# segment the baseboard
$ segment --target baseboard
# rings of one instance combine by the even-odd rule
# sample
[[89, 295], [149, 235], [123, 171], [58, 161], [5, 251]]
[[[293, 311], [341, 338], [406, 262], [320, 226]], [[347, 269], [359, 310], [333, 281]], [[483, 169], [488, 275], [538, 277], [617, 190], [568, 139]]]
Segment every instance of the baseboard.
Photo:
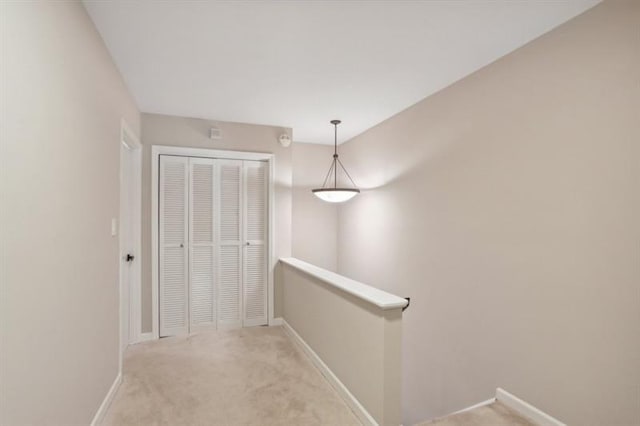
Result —
[[314, 351], [284, 319], [279, 318], [282, 322], [283, 328], [290, 337], [302, 350], [310, 359], [314, 365], [327, 380], [358, 418], [364, 426], [379, 426], [375, 420], [356, 398]]
[[281, 326], [283, 323], [283, 318], [281, 317], [277, 317], [279, 318], [272, 318], [269, 323], [269, 326]]
[[96, 413], [93, 419], [90, 424], [90, 426], [96, 426], [100, 425], [120, 385], [122, 381], [122, 376], [121, 372], [119, 372], [112, 385], [101, 404]]
[[500, 388], [496, 388], [496, 399], [500, 402], [517, 412], [523, 416], [528, 418], [540, 426], [566, 426], [565, 424], [515, 396]]
[[468, 411], [484, 406], [494, 403], [496, 400], [496, 398], [492, 398], [487, 400], [459, 410], [450, 414], [451, 415], [462, 413]]
[[154, 336], [153, 332], [149, 332], [145, 333], [142, 333], [140, 334], [137, 342], [135, 343], [139, 343], [151, 340], [154, 340]]

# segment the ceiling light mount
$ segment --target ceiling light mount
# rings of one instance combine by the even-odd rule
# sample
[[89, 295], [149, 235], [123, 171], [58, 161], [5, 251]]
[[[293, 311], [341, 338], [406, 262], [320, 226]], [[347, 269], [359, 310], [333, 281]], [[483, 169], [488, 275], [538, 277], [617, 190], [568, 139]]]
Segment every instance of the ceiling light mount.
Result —
[[[337, 127], [342, 121], [336, 119], [329, 121], [334, 127], [334, 149], [333, 160], [321, 188], [313, 189], [312, 192], [319, 198], [324, 201], [336, 203], [344, 202], [352, 198], [360, 192], [355, 183], [340, 160], [337, 151]], [[338, 187], [338, 165], [354, 186], [350, 188], [344, 187]], [[331, 186], [331, 177], [333, 177], [333, 186]]]

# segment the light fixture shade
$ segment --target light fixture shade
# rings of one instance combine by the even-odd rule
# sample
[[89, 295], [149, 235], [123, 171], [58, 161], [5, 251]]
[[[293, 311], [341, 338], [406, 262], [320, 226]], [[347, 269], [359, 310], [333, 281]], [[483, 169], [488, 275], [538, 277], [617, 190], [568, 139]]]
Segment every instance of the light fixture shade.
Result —
[[356, 188], [322, 188], [318, 189], [313, 189], [312, 192], [319, 198], [324, 201], [334, 203], [339, 203], [344, 202], [349, 200], [358, 194], [360, 190]]
[[[327, 202], [336, 203], [344, 202], [349, 200], [360, 193], [353, 180], [340, 160], [337, 151], [337, 125], [342, 122], [339, 120], [333, 120], [330, 122], [334, 127], [334, 152], [332, 162], [323, 184], [321, 188], [313, 189], [312, 192], [320, 199]], [[338, 187], [338, 170], [341, 169], [354, 186], [350, 188]], [[333, 186], [330, 185], [331, 181], [333, 177]]]

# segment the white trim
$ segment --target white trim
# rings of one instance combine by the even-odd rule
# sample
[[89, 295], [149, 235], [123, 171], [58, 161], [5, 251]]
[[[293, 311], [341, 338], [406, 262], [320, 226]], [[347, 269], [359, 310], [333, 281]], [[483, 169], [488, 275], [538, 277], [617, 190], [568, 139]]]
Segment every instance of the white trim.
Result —
[[152, 145], [152, 180], [151, 184], [152, 188], [151, 194], [152, 198], [151, 216], [152, 218], [151, 224], [152, 250], [152, 333], [154, 339], [159, 339], [159, 287], [158, 267], [159, 247], [159, 232], [158, 234], [159, 224], [158, 210], [159, 202], [159, 196], [158, 192], [159, 188], [158, 180], [159, 174], [159, 153], [156, 147]]
[[152, 332], [145, 332], [147, 333], [142, 333], [140, 334], [137, 342], [135, 343], [141, 343], [147, 341], [154, 340], [154, 336]]
[[238, 160], [243, 160], [266, 161], [270, 160], [274, 157], [274, 153], [251, 152], [208, 149], [194, 148], [173, 146], [157, 145], [152, 145], [152, 159], [160, 155], [171, 155], [193, 157], [199, 157], [225, 159]]
[[500, 402], [517, 412], [523, 416], [528, 418], [538, 425], [541, 426], [566, 426], [565, 424], [542, 411], [501, 388], [496, 388], [496, 399]]
[[326, 379], [336, 391], [362, 423], [364, 426], [377, 426], [378, 424], [370, 414], [357, 399], [329, 368], [315, 352], [283, 318], [282, 320], [283, 328], [288, 335], [310, 359], [314, 365]]
[[485, 406], [496, 402], [496, 398], [495, 397], [479, 403], [473, 405], [454, 412], [448, 415], [453, 415], [461, 413]]
[[275, 155], [271, 153], [232, 151], [182, 147], [158, 145], [151, 145], [152, 153], [151, 157], [152, 165], [152, 179], [151, 183], [152, 189], [151, 233], [152, 239], [152, 332], [154, 340], [159, 338], [158, 275], [158, 243], [159, 239], [158, 230], [158, 191], [159, 161], [160, 155], [171, 155], [225, 159], [263, 161], [267, 161], [269, 165], [269, 191], [268, 195], [269, 215], [269, 229], [268, 258], [271, 259], [268, 280], [268, 320], [270, 324], [273, 318], [274, 294], [274, 280], [273, 276], [277, 259], [275, 255], [273, 234], [275, 221], [274, 212], [274, 205]]
[[120, 385], [122, 381], [122, 374], [119, 372], [97, 411], [89, 426], [97, 426], [101, 424], [112, 401], [115, 396]]
[[284, 321], [282, 317], [277, 317], [279, 318], [271, 318], [269, 324], [269, 326], [282, 326]]
[[408, 302], [406, 299], [400, 297], [348, 278], [330, 271], [308, 263], [295, 258], [280, 258], [280, 262], [284, 263], [323, 281], [328, 284], [374, 305], [383, 310], [397, 309], [407, 306]]
[[274, 320], [275, 313], [274, 310], [274, 299], [275, 295], [274, 290], [275, 274], [275, 270], [278, 259], [276, 255], [274, 242], [275, 222], [275, 163], [276, 159], [274, 154], [268, 162], [269, 168], [268, 199], [268, 263], [268, 280], [267, 284], [268, 298], [267, 303], [268, 315], [267, 319], [270, 326]]
[[132, 150], [138, 149], [142, 149], [142, 145], [139, 140], [139, 139], [135, 133], [124, 119], [121, 119], [121, 141], [124, 142], [127, 147]]

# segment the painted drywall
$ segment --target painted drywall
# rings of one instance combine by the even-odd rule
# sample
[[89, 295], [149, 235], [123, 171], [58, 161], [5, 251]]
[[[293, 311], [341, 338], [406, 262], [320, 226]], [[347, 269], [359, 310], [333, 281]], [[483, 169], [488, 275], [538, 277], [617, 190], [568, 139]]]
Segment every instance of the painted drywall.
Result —
[[283, 318], [315, 353], [364, 408], [378, 425], [401, 425], [401, 364], [402, 308], [383, 310], [364, 300], [341, 290], [288, 264], [284, 264], [282, 269], [284, 294], [283, 303]]
[[294, 257], [335, 272], [337, 268], [337, 205], [324, 202], [312, 194], [311, 190], [321, 186], [331, 164], [334, 147], [325, 145], [296, 143], [292, 145], [293, 151], [293, 184], [292, 203], [293, 207], [292, 222], [292, 253]]
[[339, 208], [338, 270], [343, 275], [412, 299], [404, 317], [403, 372], [404, 425], [436, 417], [490, 398], [498, 385], [569, 425], [640, 425], [640, 220], [640, 1], [618, 0], [604, 3], [498, 61], [360, 135], [341, 147], [341, 157], [358, 183], [368, 190]]
[[119, 217], [119, 159], [121, 118], [135, 131], [139, 132], [139, 113], [92, 22], [79, 2], [1, 2], [0, 9], [2, 38], [1, 97], [1, 237], [2, 249], [0, 313], [0, 425], [88, 425], [117, 376], [119, 368], [119, 282], [118, 237], [111, 237], [111, 218]]
[[[285, 148], [280, 145], [277, 137], [286, 132], [291, 138], [292, 130], [288, 128], [216, 121], [145, 113], [142, 118], [143, 167], [142, 198], [142, 328], [143, 332], [150, 332], [152, 327], [151, 294], [152, 290], [151, 257], [151, 234], [152, 230], [151, 217], [151, 145], [163, 145], [225, 150], [274, 153], [275, 157], [274, 194], [275, 229], [274, 234], [274, 250], [277, 258], [291, 256], [292, 191], [292, 147]], [[281, 316], [282, 294], [279, 283], [276, 279], [275, 285], [274, 306], [275, 317]], [[221, 131], [222, 138], [218, 140], [210, 140], [210, 130], [213, 126]]]

